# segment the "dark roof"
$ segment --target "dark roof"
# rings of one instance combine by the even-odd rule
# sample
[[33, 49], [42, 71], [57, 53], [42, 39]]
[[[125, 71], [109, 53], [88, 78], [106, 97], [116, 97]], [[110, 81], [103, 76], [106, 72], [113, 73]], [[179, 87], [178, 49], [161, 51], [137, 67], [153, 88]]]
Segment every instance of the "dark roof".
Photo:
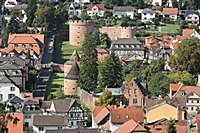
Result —
[[17, 96], [15, 96], [13, 97], [6, 101], [6, 102], [15, 104], [16, 103], [23, 103], [25, 101]]
[[22, 68], [20, 66], [13, 63], [9, 61], [3, 61], [1, 62], [0, 63], [0, 70], [6, 70], [10, 69], [17, 70]]
[[79, 128], [75, 129], [70, 129], [56, 130], [47, 130], [47, 132], [45, 133], [101, 133], [97, 130], [99, 129], [94, 128], [96, 129], [92, 128]]
[[152, 14], [156, 13], [154, 10], [146, 8], [147, 9], [143, 9], [142, 13], [145, 13]]
[[36, 126], [66, 126], [68, 122], [66, 117], [62, 116], [52, 115], [35, 115], [33, 118], [33, 125]]
[[5, 74], [4, 72], [0, 71], [0, 83], [13, 83]]
[[139, 41], [138, 40], [137, 38], [122, 38], [118, 39], [111, 44], [138, 44], [142, 45], [143, 44]]
[[125, 12], [126, 11], [134, 11], [135, 8], [131, 6], [114, 6], [113, 9], [114, 13], [116, 11], [124, 12], [123, 11]]
[[69, 111], [69, 110], [75, 102], [79, 102], [77, 100], [70, 98], [66, 99], [60, 99], [54, 100], [52, 101], [54, 105], [55, 109], [57, 113], [65, 113]]
[[186, 11], [184, 15], [187, 16], [191, 14], [195, 14], [199, 16], [200, 16], [200, 13], [197, 11]]
[[15, 64], [22, 66], [24, 66], [29, 63], [29, 59], [23, 59], [19, 57], [15, 56], [13, 57], [0, 57], [0, 62], [6, 61], [13, 62]]
[[77, 63], [75, 61], [72, 65], [71, 69], [70, 70], [67, 74], [65, 78], [65, 79], [69, 79], [76, 80], [79, 78], [79, 67]]

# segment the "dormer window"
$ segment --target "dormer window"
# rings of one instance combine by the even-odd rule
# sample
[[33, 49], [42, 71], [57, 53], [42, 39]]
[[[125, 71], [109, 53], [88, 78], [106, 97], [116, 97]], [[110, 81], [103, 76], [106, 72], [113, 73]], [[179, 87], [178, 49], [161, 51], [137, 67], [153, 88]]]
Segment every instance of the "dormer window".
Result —
[[17, 48], [18, 46], [18, 44], [14, 44], [13, 47], [13, 48]]
[[32, 49], [33, 45], [34, 44], [29, 44], [29, 48], [30, 46]]
[[26, 45], [24, 44], [21, 45], [23, 46], [21, 47], [26, 48]]
[[128, 119], [130, 117], [127, 115], [125, 115], [125, 118]]

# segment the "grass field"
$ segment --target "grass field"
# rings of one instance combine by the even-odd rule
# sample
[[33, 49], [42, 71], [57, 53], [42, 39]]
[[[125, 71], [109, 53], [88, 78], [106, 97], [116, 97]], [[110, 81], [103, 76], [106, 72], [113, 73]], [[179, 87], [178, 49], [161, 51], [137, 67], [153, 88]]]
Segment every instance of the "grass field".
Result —
[[175, 32], [179, 30], [178, 29], [181, 27], [178, 25], [169, 25], [165, 26], [161, 26], [161, 31]]

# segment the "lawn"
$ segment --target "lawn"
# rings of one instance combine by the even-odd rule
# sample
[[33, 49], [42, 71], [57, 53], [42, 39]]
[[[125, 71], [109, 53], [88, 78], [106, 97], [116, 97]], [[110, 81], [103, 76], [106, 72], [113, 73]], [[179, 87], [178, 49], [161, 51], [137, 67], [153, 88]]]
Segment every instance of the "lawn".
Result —
[[161, 26], [160, 28], [161, 32], [178, 32], [178, 29], [180, 29], [180, 26], [178, 25], [168, 25], [166, 26]]
[[50, 100], [49, 99], [61, 97], [63, 96], [64, 80], [64, 73], [53, 73], [50, 83], [48, 87], [48, 90], [46, 98], [46, 99]]
[[61, 43], [57, 43], [55, 49], [54, 53], [53, 60], [52, 60], [54, 63], [63, 64], [68, 60], [69, 60], [69, 59], [72, 54], [74, 50], [80, 51], [81, 48], [76, 46], [73, 46], [69, 45], [69, 41], [65, 41]]

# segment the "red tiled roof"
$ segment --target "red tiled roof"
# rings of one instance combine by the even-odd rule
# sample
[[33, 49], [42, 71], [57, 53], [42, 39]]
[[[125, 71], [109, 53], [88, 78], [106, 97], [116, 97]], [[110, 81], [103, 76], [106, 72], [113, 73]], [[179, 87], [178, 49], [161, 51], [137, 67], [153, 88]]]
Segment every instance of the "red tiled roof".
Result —
[[87, 11], [91, 11], [94, 6], [95, 6], [99, 9], [97, 10], [104, 10], [104, 4], [100, 3], [101, 4], [95, 4], [91, 3], [86, 5], [86, 9]]
[[15, 114], [10, 116], [15, 117], [19, 119], [19, 120], [17, 124], [13, 124], [13, 122], [8, 122], [7, 126], [8, 128], [8, 133], [23, 133], [23, 125], [24, 121], [23, 123], [24, 117], [25, 116], [21, 113], [18, 114]]
[[200, 96], [200, 87], [198, 86], [184, 86], [180, 88], [179, 88], [175, 94], [173, 95], [176, 97], [180, 97], [181, 96], [179, 92], [182, 91], [184, 91], [185, 95], [190, 95], [188, 94], [194, 93]]
[[10, 36], [9, 34], [8, 44], [12, 43], [15, 44], [15, 43], [18, 44], [33, 44], [38, 42], [35, 40], [39, 40], [43, 45], [44, 43], [44, 35], [42, 34], [11, 34]]
[[111, 110], [111, 121], [112, 123], [116, 123], [120, 124], [126, 122], [131, 119], [135, 120], [136, 122], [143, 121], [145, 116], [144, 111], [142, 108], [135, 106], [130, 106], [126, 108], [116, 108]]
[[178, 84], [173, 83], [171, 85], [170, 83], [170, 88], [172, 91], [176, 91], [182, 86], [184, 85], [181, 83], [176, 83]]
[[122, 133], [127, 132], [125, 133], [139, 132], [143, 132], [144, 131], [145, 133], [146, 129], [137, 122], [131, 119], [131, 120], [128, 121], [122, 125], [116, 130], [112, 133]]
[[111, 113], [109, 111], [105, 106], [103, 109], [98, 112], [98, 113], [94, 118], [95, 123], [98, 124], [107, 116]]
[[176, 36], [176, 40], [179, 41], [185, 40], [190, 38], [186, 36]]
[[186, 28], [188, 29], [183, 29], [182, 34], [184, 35], [188, 35], [192, 34], [194, 30], [192, 29], [190, 29]]
[[178, 13], [178, 8], [163, 8], [162, 14], [163, 13], [165, 15], [177, 15]]

